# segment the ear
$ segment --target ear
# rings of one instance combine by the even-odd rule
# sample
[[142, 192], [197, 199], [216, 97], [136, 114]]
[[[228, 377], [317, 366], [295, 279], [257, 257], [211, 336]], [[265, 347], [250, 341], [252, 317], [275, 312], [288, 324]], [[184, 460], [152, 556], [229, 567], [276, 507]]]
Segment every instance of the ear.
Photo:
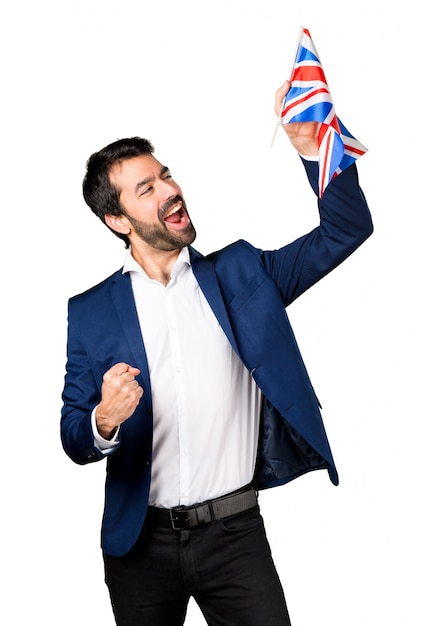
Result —
[[116, 216], [109, 214], [105, 214], [105, 222], [110, 228], [118, 233], [122, 234], [127, 235], [129, 234], [131, 230], [126, 217], [122, 215]]

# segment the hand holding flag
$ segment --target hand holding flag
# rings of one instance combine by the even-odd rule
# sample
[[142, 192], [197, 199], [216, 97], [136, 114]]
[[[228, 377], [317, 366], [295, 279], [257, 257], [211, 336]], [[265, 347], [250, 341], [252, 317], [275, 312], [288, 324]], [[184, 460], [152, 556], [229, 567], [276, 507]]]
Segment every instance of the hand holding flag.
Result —
[[329, 182], [368, 150], [352, 136], [336, 115], [334, 105], [318, 55], [308, 30], [302, 27], [290, 80], [290, 88], [283, 101], [277, 125], [310, 122], [318, 123], [319, 183], [319, 197], [321, 197]]
[[[301, 155], [310, 156], [318, 156], [319, 145], [318, 144], [318, 136], [320, 123], [311, 121], [313, 122], [294, 122], [284, 125], [284, 129], [294, 147]], [[286, 96], [291, 88], [290, 82], [287, 79], [277, 91], [275, 95], [275, 105], [274, 109], [278, 119], [275, 129], [275, 136], [278, 128], [281, 123], [281, 115]]]

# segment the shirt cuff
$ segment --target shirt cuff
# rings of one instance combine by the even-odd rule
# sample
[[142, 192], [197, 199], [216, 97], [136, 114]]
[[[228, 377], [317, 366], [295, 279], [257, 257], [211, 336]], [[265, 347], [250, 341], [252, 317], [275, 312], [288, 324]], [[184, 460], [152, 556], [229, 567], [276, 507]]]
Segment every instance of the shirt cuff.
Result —
[[301, 158], [305, 160], [310, 161], [318, 162], [319, 160], [319, 156], [317, 155], [309, 156], [303, 155], [300, 153], [298, 153]]
[[96, 407], [92, 410], [91, 418], [91, 422], [94, 438], [94, 444], [97, 449], [104, 454], [108, 454], [112, 452], [119, 443], [118, 434], [119, 436], [120, 427], [117, 428], [116, 432], [113, 437], [109, 440], [102, 437], [98, 432], [96, 421]]

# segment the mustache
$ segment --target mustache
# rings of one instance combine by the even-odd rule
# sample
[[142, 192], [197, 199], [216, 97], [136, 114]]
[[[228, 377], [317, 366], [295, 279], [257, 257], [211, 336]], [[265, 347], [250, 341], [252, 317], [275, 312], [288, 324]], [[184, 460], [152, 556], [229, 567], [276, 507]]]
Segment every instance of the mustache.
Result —
[[182, 197], [178, 194], [168, 200], [161, 206], [160, 211], [160, 217], [164, 217], [165, 214], [175, 205], [179, 203], [181, 203], [185, 210], [185, 203]]

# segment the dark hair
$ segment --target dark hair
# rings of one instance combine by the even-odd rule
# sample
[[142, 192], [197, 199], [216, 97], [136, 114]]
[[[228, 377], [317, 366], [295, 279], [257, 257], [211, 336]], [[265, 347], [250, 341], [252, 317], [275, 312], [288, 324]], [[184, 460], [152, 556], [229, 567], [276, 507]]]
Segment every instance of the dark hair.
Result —
[[[132, 137], [118, 140], [108, 145], [88, 158], [86, 173], [83, 182], [83, 195], [86, 202], [93, 212], [105, 224], [105, 214], [118, 216], [124, 213], [119, 201], [119, 190], [112, 185], [109, 178], [109, 173], [112, 166], [123, 160], [146, 154], [154, 153], [154, 148], [149, 140], [138, 137]], [[117, 236], [125, 241], [126, 247], [129, 247], [129, 240], [127, 236], [110, 229]]]

